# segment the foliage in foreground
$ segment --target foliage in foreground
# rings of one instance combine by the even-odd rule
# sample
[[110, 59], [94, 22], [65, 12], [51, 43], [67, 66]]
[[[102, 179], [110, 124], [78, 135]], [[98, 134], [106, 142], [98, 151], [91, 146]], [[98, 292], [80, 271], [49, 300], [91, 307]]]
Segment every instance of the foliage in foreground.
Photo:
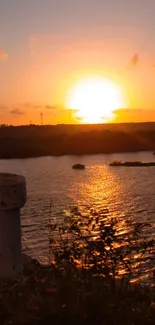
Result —
[[[91, 208], [86, 211], [82, 212], [75, 206], [71, 211], [66, 211], [66, 216], [62, 224], [52, 223], [51, 225], [50, 242], [50, 250], [51, 254], [50, 259], [58, 268], [64, 261], [64, 260], [70, 262], [75, 269], [88, 270], [90, 274], [95, 276], [98, 275], [105, 277], [110, 281], [113, 288], [110, 289], [115, 290], [115, 283], [118, 278], [132, 280], [136, 279], [140, 280], [154, 263], [155, 261], [155, 241], [147, 235], [151, 227], [151, 225], [147, 223], [134, 223], [124, 218], [111, 218], [107, 209], [98, 210]], [[153, 270], [151, 270], [152, 275], [153, 277]]]
[[98, 276], [90, 278], [89, 274], [84, 274], [71, 272], [65, 267], [66, 274], [62, 274], [61, 270], [58, 270], [53, 267], [42, 267], [34, 262], [25, 268], [23, 280], [12, 283], [8, 283], [1, 285], [0, 296], [0, 324], [11, 324], [15, 325], [24, 324], [79, 324], [88, 324], [93, 325], [100, 324], [105, 325], [122, 324], [130, 324], [141, 325], [154, 324], [155, 310], [151, 300], [150, 292], [148, 288], [144, 289], [136, 285], [129, 286], [127, 291], [122, 292], [118, 290], [114, 295], [108, 288], [108, 284], [105, 278]]
[[[4, 282], [0, 284], [0, 324], [24, 325], [37, 324], [50, 324], [54, 325], [65, 324], [69, 325], [73, 324], [106, 325], [149, 325], [154, 324], [155, 316], [155, 307], [153, 299], [154, 291], [154, 287], [147, 286], [143, 286], [139, 283], [130, 284], [131, 275], [143, 265], [145, 256], [147, 262], [154, 257], [154, 242], [150, 239], [145, 241], [141, 231], [150, 225], [144, 224], [120, 224], [120, 222], [109, 218], [106, 210], [98, 212], [92, 210], [85, 214], [75, 208], [67, 214], [63, 225], [52, 224], [50, 227], [51, 231], [50, 237], [52, 265], [47, 266], [43, 266], [32, 259], [24, 268], [20, 279], [13, 282]], [[135, 261], [135, 252], [139, 260], [138, 265]]]

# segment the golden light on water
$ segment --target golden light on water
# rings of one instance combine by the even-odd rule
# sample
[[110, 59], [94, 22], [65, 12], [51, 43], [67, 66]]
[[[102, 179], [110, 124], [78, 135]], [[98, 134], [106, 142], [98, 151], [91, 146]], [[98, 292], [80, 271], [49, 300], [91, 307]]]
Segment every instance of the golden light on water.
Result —
[[[129, 215], [129, 208], [125, 202], [127, 195], [129, 195], [128, 188], [124, 182], [124, 177], [120, 177], [111, 169], [104, 165], [92, 166], [87, 167], [85, 174], [81, 173], [77, 174], [68, 192], [70, 198], [73, 198], [85, 218], [90, 218], [90, 216], [94, 216], [94, 221], [99, 214], [100, 217], [99, 222], [103, 220], [105, 225], [110, 225], [114, 220], [115, 236], [118, 240], [113, 240], [111, 248], [115, 253], [117, 252], [117, 264], [115, 277], [118, 279], [121, 276], [125, 276], [124, 279], [128, 279], [133, 282], [144, 281], [152, 281], [153, 266], [148, 258], [149, 254], [142, 251], [137, 252], [136, 247], [139, 247], [139, 239], [134, 238], [133, 233], [135, 221], [131, 213]], [[96, 227], [91, 230], [92, 239], [95, 241], [99, 239], [98, 227], [99, 223], [96, 223]], [[146, 235], [145, 230], [141, 235], [142, 237]], [[111, 251], [107, 243], [106, 251], [107, 250]], [[124, 251], [123, 260], [121, 256]], [[129, 260], [131, 263], [128, 264]], [[96, 257], [98, 253], [96, 252]]]
[[123, 108], [127, 106], [126, 100], [122, 90], [120, 86], [116, 84], [112, 81], [108, 79], [99, 77], [94, 77], [90, 78], [84, 79], [76, 83], [69, 91], [66, 101], [66, 107], [75, 111], [75, 116], [79, 122], [84, 123], [99, 123], [108, 122], [112, 121], [113, 117], [113, 112], [118, 109], [123, 107]]

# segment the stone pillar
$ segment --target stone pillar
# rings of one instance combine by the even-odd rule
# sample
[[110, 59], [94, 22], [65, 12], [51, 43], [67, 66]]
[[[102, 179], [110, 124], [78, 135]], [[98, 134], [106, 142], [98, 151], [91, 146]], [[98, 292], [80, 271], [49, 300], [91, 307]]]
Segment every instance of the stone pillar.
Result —
[[0, 173], [0, 278], [8, 278], [13, 276], [19, 273], [21, 269], [22, 262], [21, 243], [21, 233], [20, 214], [20, 210], [24, 205], [26, 201], [26, 182], [24, 177], [19, 175], [10, 174], [4, 173]]

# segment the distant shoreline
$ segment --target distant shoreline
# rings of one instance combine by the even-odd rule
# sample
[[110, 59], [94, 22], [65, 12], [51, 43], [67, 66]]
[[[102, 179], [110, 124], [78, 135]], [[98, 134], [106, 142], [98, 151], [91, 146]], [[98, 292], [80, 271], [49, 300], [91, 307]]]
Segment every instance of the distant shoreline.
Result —
[[30, 155], [26, 154], [21, 156], [20, 154], [18, 155], [11, 155], [13, 156], [8, 155], [4, 156], [0, 156], [0, 160], [4, 160], [21, 159], [30, 159], [46, 157], [56, 157], [71, 156], [79, 157], [87, 155], [87, 156], [100, 155], [108, 155], [117, 154], [130, 153], [147, 152], [147, 151], [149, 152], [151, 150], [139, 150], [135, 151], [126, 151], [104, 152], [86, 153], [81, 153], [75, 154], [77, 153], [72, 153], [54, 154], [46, 154]]
[[83, 125], [73, 125], [41, 126], [5, 127], [0, 127], [0, 159], [20, 159], [35, 158], [49, 156], [57, 157], [67, 155], [81, 156], [84, 155], [107, 154], [136, 152], [149, 151], [155, 152], [155, 123], [131, 123], [127, 124], [123, 124]]

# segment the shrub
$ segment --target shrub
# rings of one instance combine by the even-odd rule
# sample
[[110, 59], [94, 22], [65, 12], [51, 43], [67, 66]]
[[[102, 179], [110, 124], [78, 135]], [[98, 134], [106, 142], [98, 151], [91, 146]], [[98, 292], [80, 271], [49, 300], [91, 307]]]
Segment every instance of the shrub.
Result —
[[125, 279], [132, 280], [139, 278], [146, 272], [148, 265], [153, 265], [153, 261], [155, 260], [154, 247], [155, 242], [152, 238], [148, 240], [145, 236], [146, 232], [151, 225], [147, 223], [133, 223], [121, 218], [111, 218], [107, 209], [94, 210], [93, 208], [88, 208], [87, 213], [80, 211], [76, 206], [70, 211], [66, 211], [66, 215], [62, 224], [52, 224], [50, 227], [51, 231], [50, 240], [51, 262], [60, 268], [67, 261], [74, 270], [78, 269], [92, 276], [101, 276], [106, 278], [115, 292], [117, 280], [122, 278], [122, 284], [130, 281], [124, 281]]

